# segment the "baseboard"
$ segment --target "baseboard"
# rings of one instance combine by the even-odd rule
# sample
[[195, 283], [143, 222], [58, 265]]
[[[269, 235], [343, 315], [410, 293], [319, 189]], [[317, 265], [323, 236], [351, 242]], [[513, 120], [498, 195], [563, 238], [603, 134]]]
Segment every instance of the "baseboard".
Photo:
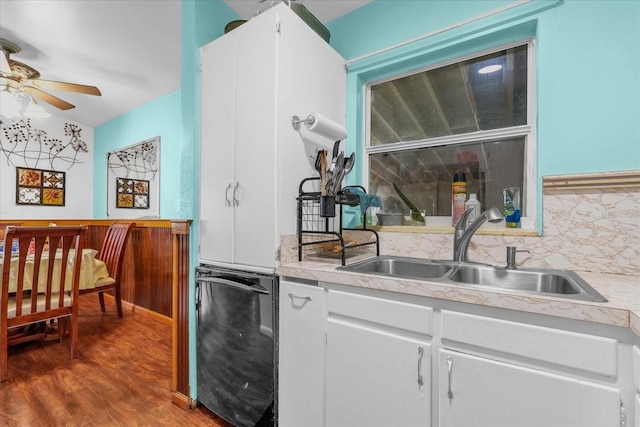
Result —
[[[161, 314], [148, 309], [123, 300], [122, 303], [123, 311], [129, 311], [141, 314], [151, 318], [164, 324], [168, 326], [172, 326], [173, 322], [171, 318]], [[109, 299], [115, 303], [114, 296], [104, 293], [105, 299]]]
[[181, 393], [176, 391], [177, 392], [172, 392], [172, 403], [182, 409], [186, 411], [193, 410], [197, 406], [197, 402], [189, 397]]

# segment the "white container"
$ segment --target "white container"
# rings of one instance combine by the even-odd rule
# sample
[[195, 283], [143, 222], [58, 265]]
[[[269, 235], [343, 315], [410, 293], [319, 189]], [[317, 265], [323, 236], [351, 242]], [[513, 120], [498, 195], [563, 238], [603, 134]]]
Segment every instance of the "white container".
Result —
[[467, 221], [467, 226], [474, 222], [481, 212], [481, 205], [477, 198], [477, 194], [472, 192], [469, 196], [469, 200], [465, 201], [465, 211], [472, 209], [474, 210], [469, 214]]

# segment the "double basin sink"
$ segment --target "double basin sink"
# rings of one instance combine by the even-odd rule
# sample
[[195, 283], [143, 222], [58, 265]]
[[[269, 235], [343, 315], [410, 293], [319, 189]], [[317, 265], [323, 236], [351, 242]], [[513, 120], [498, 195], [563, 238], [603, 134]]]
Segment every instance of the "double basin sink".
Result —
[[398, 278], [404, 278], [452, 284], [459, 284], [528, 293], [596, 302], [607, 302], [607, 300], [574, 272], [569, 270], [541, 269], [510, 269], [482, 264], [391, 256], [380, 256], [337, 268], [340, 270]]

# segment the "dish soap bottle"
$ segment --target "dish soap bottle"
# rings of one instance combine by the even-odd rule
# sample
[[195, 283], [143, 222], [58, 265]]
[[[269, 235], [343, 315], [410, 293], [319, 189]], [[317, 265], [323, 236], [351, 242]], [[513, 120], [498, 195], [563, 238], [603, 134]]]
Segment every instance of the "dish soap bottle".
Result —
[[452, 187], [452, 225], [455, 227], [459, 220], [465, 212], [466, 192], [466, 177], [464, 173], [459, 171], [456, 171], [453, 178]]
[[474, 222], [480, 213], [481, 211], [481, 203], [477, 199], [477, 194], [472, 192], [469, 196], [469, 200], [465, 204], [465, 211], [470, 210], [468, 209], [473, 209], [469, 215], [467, 221], [467, 226]]

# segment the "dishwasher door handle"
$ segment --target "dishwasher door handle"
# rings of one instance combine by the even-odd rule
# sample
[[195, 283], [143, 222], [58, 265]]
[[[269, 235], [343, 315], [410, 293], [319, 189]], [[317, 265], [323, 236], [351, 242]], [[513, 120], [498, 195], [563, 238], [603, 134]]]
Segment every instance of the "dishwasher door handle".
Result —
[[195, 282], [208, 283], [216, 283], [229, 286], [246, 291], [254, 292], [264, 294], [269, 294], [268, 290], [260, 286], [250, 286], [243, 283], [227, 279], [215, 277], [198, 277]]

